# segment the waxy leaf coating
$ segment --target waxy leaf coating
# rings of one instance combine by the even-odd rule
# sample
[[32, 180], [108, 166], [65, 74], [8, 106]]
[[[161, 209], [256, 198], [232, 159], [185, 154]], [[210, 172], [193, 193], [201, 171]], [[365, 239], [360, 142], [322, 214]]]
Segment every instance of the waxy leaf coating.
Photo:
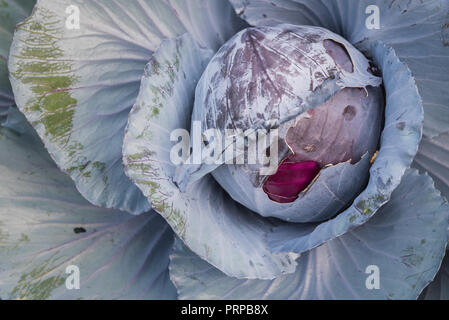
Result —
[[[370, 72], [368, 60], [348, 42], [337, 35], [321, 28], [289, 25], [280, 25], [272, 27], [249, 28], [240, 32], [219, 49], [208, 65], [197, 87], [192, 121], [201, 121], [203, 130], [217, 129], [225, 135], [228, 128], [246, 132], [263, 124], [275, 121], [279, 122], [278, 159], [275, 168], [288, 156], [297, 151], [297, 157], [302, 156], [301, 147], [318, 158], [295, 158], [294, 162], [315, 161], [323, 168], [328, 165], [335, 165], [351, 160], [354, 165], [365, 154], [373, 155], [377, 148], [382, 121], [383, 97], [380, 87], [381, 79]], [[292, 207], [286, 210], [285, 206], [271, 204], [274, 195], [265, 195], [264, 183], [267, 177], [259, 172], [263, 165], [259, 164], [231, 165], [226, 164], [211, 172], [215, 179], [236, 201], [263, 216], [270, 216], [289, 221], [308, 222], [304, 215], [310, 216], [312, 202], [316, 205], [316, 199], [305, 203], [300, 196], [294, 208], [302, 208], [294, 216]], [[366, 177], [367, 173], [351, 170], [328, 169], [337, 171], [332, 175], [341, 175], [337, 190], [335, 185], [330, 191], [334, 205], [333, 216], [347, 204], [348, 196], [333, 196], [346, 193], [354, 196], [362, 190], [359, 177]], [[319, 95], [325, 97], [324, 89], [327, 83], [336, 81], [338, 89], [321, 103], [311, 104], [310, 98]], [[306, 182], [293, 197], [289, 194], [276, 194], [290, 200], [277, 202], [290, 203], [310, 184]], [[323, 210], [329, 211], [330, 205], [326, 205], [328, 195], [323, 202]], [[307, 181], [312, 181], [316, 174]]]

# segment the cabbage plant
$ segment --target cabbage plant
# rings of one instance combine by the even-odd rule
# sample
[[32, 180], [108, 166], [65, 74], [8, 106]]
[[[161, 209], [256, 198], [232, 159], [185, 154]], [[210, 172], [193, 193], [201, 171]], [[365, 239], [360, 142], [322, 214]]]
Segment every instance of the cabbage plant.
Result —
[[418, 299], [449, 299], [448, 260], [445, 256], [449, 229], [449, 0], [142, 0], [124, 1], [88, 0], [4, 0], [0, 5], [1, 27], [0, 128], [0, 299]]

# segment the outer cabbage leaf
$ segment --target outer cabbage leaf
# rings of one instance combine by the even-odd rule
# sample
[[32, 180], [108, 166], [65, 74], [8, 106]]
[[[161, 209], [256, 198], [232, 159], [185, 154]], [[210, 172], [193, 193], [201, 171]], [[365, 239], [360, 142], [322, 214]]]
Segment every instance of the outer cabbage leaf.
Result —
[[351, 206], [334, 218], [318, 225], [287, 224], [274, 228], [272, 233], [268, 234], [268, 240], [273, 251], [278, 252], [304, 252], [346, 232], [350, 229], [363, 224], [371, 218], [381, 206], [387, 203], [393, 190], [398, 186], [405, 171], [410, 165], [416, 153], [421, 136], [423, 113], [421, 101], [414, 80], [405, 64], [400, 62], [392, 49], [379, 42], [369, 44], [365, 49], [370, 52], [374, 61], [382, 71], [386, 96], [385, 124], [382, 134], [379, 152], [370, 170], [370, 177], [367, 188], [354, 200]]
[[176, 184], [172, 182], [177, 167], [170, 159], [170, 146], [174, 145], [169, 138], [173, 129], [189, 129], [196, 84], [213, 54], [213, 51], [200, 49], [189, 34], [178, 38], [164, 41], [157, 52], [153, 56], [146, 68], [137, 102], [131, 111], [123, 145], [124, 162], [126, 174], [138, 185], [157, 211], [166, 219], [181, 239], [200, 256], [230, 275], [238, 277], [271, 279], [282, 273], [294, 272], [296, 255], [284, 254], [276, 255], [270, 254], [263, 237], [274, 224], [233, 201], [209, 174], [188, 186], [186, 192], [181, 192]]
[[414, 160], [414, 166], [422, 171], [428, 171], [435, 181], [437, 187], [448, 200], [449, 198], [449, 133], [445, 133], [433, 139], [424, 137], [421, 142], [418, 154]]
[[[419, 175], [416, 170], [408, 169], [400, 186], [394, 191], [390, 201], [372, 219], [362, 226], [307, 252], [298, 258], [298, 266], [295, 273], [281, 276], [272, 281], [254, 280], [244, 280], [228, 277], [190, 251], [176, 240], [170, 263], [170, 276], [177, 288], [180, 299], [416, 299], [425, 286], [434, 278], [443, 259], [448, 238], [449, 206], [435, 189], [431, 178], [425, 175]], [[379, 270], [379, 289], [368, 290], [366, 282], [372, 271], [366, 272], [368, 266], [377, 266]]]
[[[22, 115], [14, 108], [9, 118], [16, 118], [15, 124], [22, 120], [23, 135], [2, 127], [0, 131], [0, 169], [2, 173], [0, 177], [0, 298], [5, 299], [166, 299], [176, 298], [176, 293], [168, 275], [168, 255], [173, 243], [173, 234], [166, 222], [154, 211], [135, 216], [120, 211], [96, 207], [88, 203], [77, 191], [71, 179], [60, 171], [53, 162], [37, 136], [27, 124], [25, 119], [17, 120]], [[67, 277], [66, 268], [71, 265], [79, 266], [80, 275], [80, 290], [67, 290], [65, 283]]]
[[449, 256], [446, 252], [446, 255], [438, 272], [434, 280], [430, 284], [423, 292], [420, 297], [420, 299], [431, 300], [449, 300]]
[[[128, 114], [135, 101], [144, 67], [153, 52], [164, 38], [171, 38], [192, 30], [202, 45], [216, 48], [242, 26], [241, 20], [236, 17], [228, 3], [218, 0], [169, 1], [165, 0], [108, 1], [55, 0], [38, 2], [32, 16], [19, 26], [12, 45], [9, 64], [12, 84], [18, 106], [35, 128], [58, 166], [72, 177], [82, 195], [91, 202], [97, 205], [121, 209], [137, 214], [149, 210], [149, 204], [138, 189], [124, 174], [121, 159], [121, 148]], [[79, 11], [80, 29], [76, 28], [74, 15]]]
[[[449, 180], [447, 163], [443, 159], [448, 159], [447, 138], [449, 131], [449, 62], [449, 2], [437, 0], [362, 0], [358, 1], [344, 0], [269, 0], [231, 0], [240, 16], [253, 25], [270, 25], [282, 23], [305, 24], [324, 27], [338, 33], [356, 45], [360, 42], [380, 40], [394, 48], [400, 60], [407, 64], [416, 80], [425, 111], [424, 128], [424, 138], [415, 164], [418, 168], [427, 170], [436, 180], [437, 187], [449, 198]], [[380, 13], [380, 29], [368, 29], [365, 24], [372, 11], [366, 15], [367, 6], [377, 5]], [[427, 152], [431, 150], [442, 157], [437, 158]]]
[[7, 0], [0, 3], [0, 80], [0, 121], [2, 120], [1, 117], [5, 116], [9, 107], [14, 105], [14, 98], [8, 76], [8, 71], [7, 64], [10, 46], [12, 41], [14, 29], [17, 24], [25, 19], [31, 12], [36, 0]]

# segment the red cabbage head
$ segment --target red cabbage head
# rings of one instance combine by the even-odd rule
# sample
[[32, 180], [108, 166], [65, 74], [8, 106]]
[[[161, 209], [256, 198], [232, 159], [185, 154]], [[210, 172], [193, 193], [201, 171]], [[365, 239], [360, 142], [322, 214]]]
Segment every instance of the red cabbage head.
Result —
[[[370, 159], [377, 150], [382, 124], [384, 101], [381, 79], [374, 75], [369, 62], [362, 54], [344, 39], [322, 28], [286, 25], [281, 26], [248, 28], [240, 32], [224, 45], [210, 62], [198, 84], [192, 121], [201, 121], [203, 130], [217, 129], [226, 137], [230, 133], [243, 139], [232, 164], [228, 162], [211, 173], [233, 199], [259, 214], [298, 222], [321, 221], [334, 215], [359, 193], [366, 183]], [[321, 208], [317, 203], [318, 198], [327, 206]], [[265, 129], [266, 137], [258, 134]]]

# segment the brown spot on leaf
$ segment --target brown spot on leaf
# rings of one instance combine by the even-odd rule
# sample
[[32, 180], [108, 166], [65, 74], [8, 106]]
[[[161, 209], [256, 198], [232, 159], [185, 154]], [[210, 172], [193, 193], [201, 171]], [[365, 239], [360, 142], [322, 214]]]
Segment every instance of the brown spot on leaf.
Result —
[[355, 107], [350, 105], [349, 105], [344, 109], [343, 114], [344, 118], [346, 121], [350, 121], [353, 120], [356, 115], [357, 112]]
[[379, 153], [379, 150], [377, 150], [371, 158], [370, 160], [370, 164], [373, 164], [375, 161]]
[[307, 152], [314, 152], [316, 150], [316, 146], [314, 145], [306, 145], [302, 148]]
[[396, 128], [401, 131], [403, 131], [405, 129], [406, 123], [404, 122], [400, 122], [396, 124]]

